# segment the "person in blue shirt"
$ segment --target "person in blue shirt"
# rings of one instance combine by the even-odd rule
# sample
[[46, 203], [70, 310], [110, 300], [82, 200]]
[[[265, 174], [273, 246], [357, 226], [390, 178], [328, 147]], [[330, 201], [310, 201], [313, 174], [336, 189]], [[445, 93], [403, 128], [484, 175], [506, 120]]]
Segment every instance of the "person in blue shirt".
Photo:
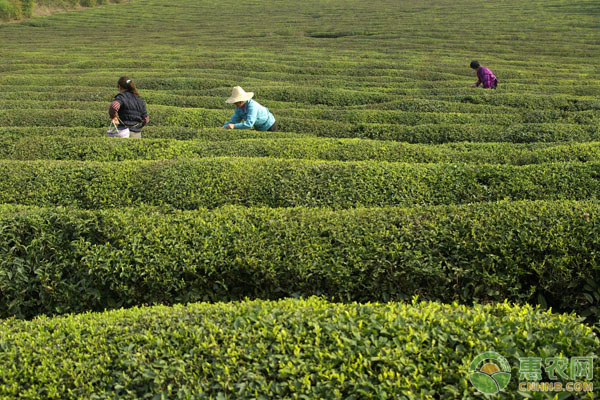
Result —
[[233, 103], [236, 107], [234, 112], [229, 121], [224, 124], [222, 128], [229, 129], [255, 129], [261, 131], [277, 131], [278, 128], [277, 123], [273, 115], [268, 109], [252, 99], [254, 92], [246, 92], [239, 86], [235, 86], [232, 91], [232, 95], [226, 100], [226, 103]]

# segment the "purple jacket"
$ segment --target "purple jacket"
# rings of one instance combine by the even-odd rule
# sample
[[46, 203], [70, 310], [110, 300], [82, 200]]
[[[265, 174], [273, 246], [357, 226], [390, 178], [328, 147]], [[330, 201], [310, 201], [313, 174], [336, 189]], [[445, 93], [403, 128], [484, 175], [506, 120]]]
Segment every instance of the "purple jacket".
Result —
[[477, 80], [476, 86], [482, 85], [483, 88], [492, 88], [498, 81], [497, 79], [490, 69], [486, 68], [487, 67], [480, 66], [477, 70], [478, 82]]

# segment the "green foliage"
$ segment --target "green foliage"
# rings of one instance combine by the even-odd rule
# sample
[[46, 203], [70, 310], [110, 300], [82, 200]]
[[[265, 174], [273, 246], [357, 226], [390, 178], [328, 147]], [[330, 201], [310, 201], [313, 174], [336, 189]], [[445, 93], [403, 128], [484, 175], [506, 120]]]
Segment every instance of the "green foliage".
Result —
[[269, 158], [208, 158], [204, 159], [152, 161], [132, 161], [116, 163], [41, 161], [28, 162], [12, 161], [0, 161], [0, 202], [42, 206], [62, 205], [93, 209], [133, 205], [143, 203], [181, 209], [212, 208], [228, 204], [275, 207], [316, 206], [340, 209], [353, 207], [406, 206], [421, 204], [456, 204], [507, 199], [516, 200], [595, 199], [600, 190], [600, 164], [596, 162], [582, 163], [555, 163], [523, 166], [449, 163], [421, 164], [295, 160], [281, 160]]
[[[597, 1], [435, 0], [425, 3], [406, 0], [250, 1], [149, 0], [128, 2], [99, 0], [39, 0], [40, 12], [74, 11], [0, 25], [0, 203], [0, 229], [0, 318], [0, 360], [0, 398], [328, 398], [481, 399], [467, 379], [466, 367], [475, 354], [493, 348], [508, 357], [514, 369], [518, 356], [597, 355], [598, 341], [574, 316], [540, 313], [525, 303], [560, 312], [578, 312], [592, 325], [600, 318], [600, 283], [598, 255], [600, 96]], [[131, 76], [148, 106], [150, 125], [143, 128], [143, 140], [116, 140], [103, 137], [108, 125], [108, 108], [121, 75]], [[234, 111], [225, 100], [239, 84], [276, 115], [279, 133], [219, 129]], [[399, 301], [383, 305], [332, 304], [313, 299], [169, 307], [18, 321], [14, 319], [143, 305], [313, 296], [343, 301]], [[470, 89], [476, 78], [468, 63], [474, 57], [493, 70], [501, 82], [497, 90]], [[30, 15], [32, 1], [0, 0], [1, 19]], [[401, 304], [415, 296], [455, 305]], [[518, 398], [514, 380], [504, 398]], [[493, 303], [501, 305], [466, 308], [457, 304]], [[506, 298], [524, 307], [502, 305]]]
[[[521, 307], [505, 304], [469, 307], [425, 302], [374, 304], [334, 304], [315, 298], [303, 300], [267, 301], [246, 301], [229, 304], [192, 304], [187, 306], [138, 308], [95, 314], [74, 315], [62, 318], [39, 318], [29, 322], [10, 320], [0, 321], [3, 334], [0, 352], [0, 394], [3, 398], [120, 399], [160, 398], [186, 399], [197, 398], [359, 399], [414, 398], [417, 392], [422, 399], [480, 399], [468, 379], [468, 364], [481, 352], [493, 350], [506, 357], [511, 367], [512, 378], [503, 399], [522, 399], [517, 392], [519, 358], [578, 354], [590, 356], [599, 353], [600, 345], [593, 331], [573, 316], [550, 314], [528, 306]], [[595, 363], [594, 376], [600, 373], [600, 367]]]
[[[412, 143], [437, 144], [460, 142], [550, 143], [579, 142], [600, 142], [600, 125], [554, 124], [516, 124], [508, 126], [468, 124], [444, 124], [411, 126], [370, 124], [352, 124], [333, 122], [310, 122], [306, 120], [282, 120], [278, 122], [287, 130], [278, 132], [262, 132], [251, 130], [240, 130], [232, 131], [215, 128], [197, 128], [181, 126], [164, 126], [153, 125], [153, 119], [150, 126], [144, 128], [143, 134], [144, 138], [158, 138], [188, 140], [193, 139], [212, 140], [226, 140], [252, 138], [295, 138], [315, 136], [335, 138], [358, 138], [378, 140], [391, 140]], [[92, 115], [88, 112], [80, 112], [73, 110], [61, 113], [36, 111], [36, 119], [40, 121], [38, 126], [19, 126], [20, 116], [15, 118], [15, 114], [12, 110], [5, 113], [12, 126], [0, 127], [0, 134], [28, 136], [45, 136], [96, 137], [103, 136], [107, 126], [104, 115], [100, 113]], [[27, 111], [20, 114], [26, 119]], [[96, 125], [95, 129], [85, 125]]]
[[29, 19], [32, 15], [35, 3], [35, 0], [21, 0], [21, 7], [23, 16]]
[[[60, 160], [105, 161], [179, 159], [215, 157], [267, 157], [272, 158], [353, 161], [364, 160], [415, 163], [438, 163], [507, 164], [518, 165], [573, 161], [586, 162], [600, 160], [600, 143], [543, 143], [525, 144], [503, 143], [452, 143], [440, 145], [410, 144], [404, 142], [362, 139], [338, 139], [292, 136], [288, 137], [284, 134], [263, 133], [248, 131], [250, 138], [243, 139], [246, 135], [215, 129], [211, 131], [193, 132], [201, 140], [146, 139], [142, 141], [113, 139], [100, 137], [72, 137], [68, 132], [81, 133], [75, 128], [69, 130], [58, 128], [58, 135], [49, 129], [43, 131], [50, 136], [40, 136], [41, 131], [32, 129], [26, 132], [32, 136], [22, 135], [23, 129], [12, 129], [3, 134], [0, 129], [0, 158], [7, 160]], [[144, 131], [144, 136], [153, 136], [154, 130], [150, 128]], [[170, 130], [178, 137], [182, 136], [179, 132], [187, 132], [183, 130]]]
[[[256, 139], [299, 138], [313, 136], [309, 134], [301, 134], [290, 132], [264, 132], [252, 130], [233, 131], [217, 128], [211, 128], [201, 129], [185, 127], [169, 127], [149, 126], [144, 128], [143, 133], [144, 138], [188, 140], [199, 139], [205, 141], [225, 141], [243, 139]], [[4, 135], [4, 140], [10, 140], [10, 137], [18, 136], [25, 138], [44, 137], [50, 140], [52, 137], [73, 138], [91, 138], [104, 140], [105, 132], [106, 128], [92, 128], [79, 126], [71, 127], [32, 126], [24, 127], [13, 126], [11, 127], [0, 127], [0, 135]]]
[[[600, 316], [600, 290], [597, 284], [600, 274], [597, 249], [600, 245], [597, 227], [600, 208], [596, 202], [506, 202], [437, 207], [366, 209], [334, 211], [308, 208], [278, 209], [227, 207], [211, 211], [163, 212], [145, 207], [124, 210], [84, 211], [73, 209], [32, 209], [4, 205], [0, 214], [0, 316], [30, 317], [39, 314], [68, 313], [153, 303], [169, 304], [203, 300], [224, 301], [247, 297], [276, 298], [292, 296], [324, 295], [338, 300], [371, 301], [406, 300], [417, 294], [424, 299], [461, 303], [511, 301], [534, 304], [540, 302], [556, 311], [575, 311], [594, 320]], [[114, 190], [113, 196], [123, 199], [124, 193]]]
[[17, 20], [22, 18], [21, 4], [19, 0], [0, 0], [0, 20], [6, 21], [9, 20]]

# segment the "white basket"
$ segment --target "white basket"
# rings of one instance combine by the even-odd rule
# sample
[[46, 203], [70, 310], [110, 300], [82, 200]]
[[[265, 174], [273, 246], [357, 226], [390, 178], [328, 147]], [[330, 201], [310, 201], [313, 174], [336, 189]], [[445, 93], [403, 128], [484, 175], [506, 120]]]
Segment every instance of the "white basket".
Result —
[[130, 132], [129, 128], [126, 128], [122, 130], [119, 130], [117, 126], [114, 122], [111, 122], [111, 126], [109, 130], [106, 131], [106, 135], [109, 137], [113, 137], [128, 138], [130, 137]]

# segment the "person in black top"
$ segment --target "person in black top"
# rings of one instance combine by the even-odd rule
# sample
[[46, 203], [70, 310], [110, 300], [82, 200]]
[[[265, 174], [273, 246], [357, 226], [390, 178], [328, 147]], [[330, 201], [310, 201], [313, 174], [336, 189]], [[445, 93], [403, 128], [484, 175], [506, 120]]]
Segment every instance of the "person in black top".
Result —
[[130, 131], [130, 137], [135, 138], [140, 138], [142, 127], [146, 125], [149, 121], [149, 117], [146, 108], [146, 104], [139, 94], [132, 79], [123, 75], [118, 81], [118, 86], [119, 94], [116, 95], [109, 109], [109, 115], [112, 120], [117, 126], [120, 131], [128, 127]]

